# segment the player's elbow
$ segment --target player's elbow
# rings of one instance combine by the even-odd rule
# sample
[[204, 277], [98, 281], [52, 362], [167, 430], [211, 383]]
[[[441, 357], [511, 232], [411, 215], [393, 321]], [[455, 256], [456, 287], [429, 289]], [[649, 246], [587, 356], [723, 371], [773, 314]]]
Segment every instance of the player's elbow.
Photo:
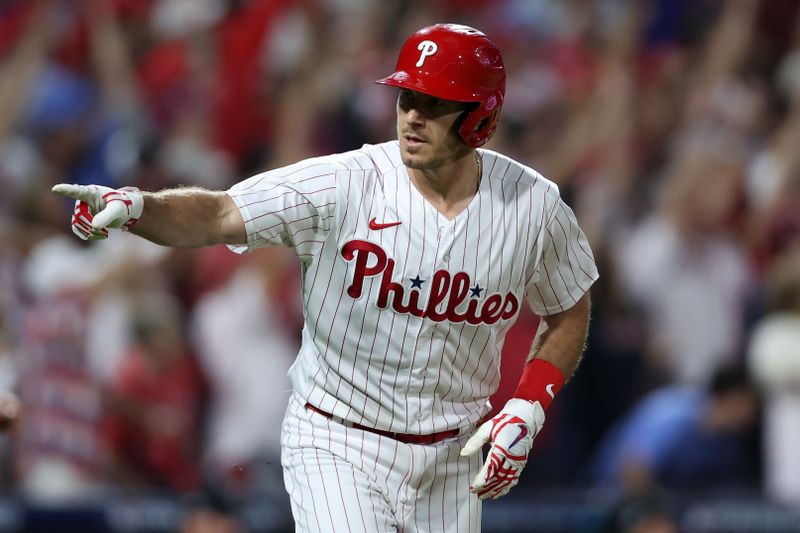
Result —
[[208, 244], [228, 244], [235, 245], [246, 244], [247, 240], [247, 234], [244, 220], [240, 210], [231, 197], [226, 194], [222, 194], [220, 209], [217, 219], [218, 221], [218, 229], [214, 232], [215, 240]]
[[554, 329], [560, 326], [569, 324], [572, 327], [579, 327], [582, 323], [584, 327], [588, 327], [591, 308], [591, 304], [590, 293], [587, 291], [575, 304], [564, 311], [543, 317], [543, 319], [547, 325], [548, 329]]

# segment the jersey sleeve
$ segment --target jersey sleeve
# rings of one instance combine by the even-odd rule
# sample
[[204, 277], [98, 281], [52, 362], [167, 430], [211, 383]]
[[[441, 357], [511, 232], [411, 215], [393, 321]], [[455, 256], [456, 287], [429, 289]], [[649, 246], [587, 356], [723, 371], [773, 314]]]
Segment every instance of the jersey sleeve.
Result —
[[337, 188], [336, 166], [317, 159], [312, 159], [256, 175], [236, 184], [227, 191], [238, 207], [244, 220], [247, 237], [247, 245], [230, 245], [230, 249], [237, 253], [245, 253], [264, 246], [281, 244], [293, 248], [299, 257], [313, 257], [318, 252], [331, 228], [335, 215]]
[[536, 262], [531, 266], [526, 286], [526, 293], [528, 301], [535, 313], [541, 316], [565, 311], [574, 305], [589, 289], [599, 276], [589, 244], [572, 211], [559, 196], [545, 225], [541, 230], [541, 252]]

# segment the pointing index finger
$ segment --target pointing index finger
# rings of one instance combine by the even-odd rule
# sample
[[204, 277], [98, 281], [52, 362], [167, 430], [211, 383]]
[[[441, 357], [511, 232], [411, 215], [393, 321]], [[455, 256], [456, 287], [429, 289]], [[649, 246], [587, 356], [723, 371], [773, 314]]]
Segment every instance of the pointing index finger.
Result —
[[51, 190], [56, 193], [76, 200], [81, 200], [90, 204], [95, 197], [95, 193], [88, 186], [62, 183], [53, 186]]

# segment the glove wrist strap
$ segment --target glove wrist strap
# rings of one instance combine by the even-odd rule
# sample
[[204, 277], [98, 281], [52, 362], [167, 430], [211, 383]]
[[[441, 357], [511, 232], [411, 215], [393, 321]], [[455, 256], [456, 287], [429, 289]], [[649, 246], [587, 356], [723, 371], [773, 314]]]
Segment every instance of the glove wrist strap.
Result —
[[513, 397], [523, 399], [530, 401], [538, 401], [545, 411], [564, 384], [565, 378], [561, 371], [553, 364], [545, 360], [538, 358], [534, 358], [525, 365], [522, 376]]
[[130, 199], [132, 203], [129, 208], [130, 210], [130, 218], [123, 225], [120, 229], [127, 231], [137, 223], [141, 217], [144, 205], [144, 199], [141, 191], [137, 187], [127, 186], [119, 189], [119, 191], [124, 191]]

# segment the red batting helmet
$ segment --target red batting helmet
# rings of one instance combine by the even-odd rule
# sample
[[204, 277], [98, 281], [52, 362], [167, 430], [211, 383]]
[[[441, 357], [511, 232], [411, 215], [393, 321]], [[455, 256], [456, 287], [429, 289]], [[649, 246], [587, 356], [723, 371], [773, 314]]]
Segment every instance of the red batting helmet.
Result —
[[477, 108], [467, 112], [459, 130], [460, 136], [467, 145], [474, 148], [485, 144], [496, 130], [505, 92], [505, 72], [500, 50], [486, 35], [471, 27], [453, 24], [437, 24], [419, 30], [406, 40], [400, 52], [394, 74], [375, 82], [416, 91], [447, 100], [479, 103]]

